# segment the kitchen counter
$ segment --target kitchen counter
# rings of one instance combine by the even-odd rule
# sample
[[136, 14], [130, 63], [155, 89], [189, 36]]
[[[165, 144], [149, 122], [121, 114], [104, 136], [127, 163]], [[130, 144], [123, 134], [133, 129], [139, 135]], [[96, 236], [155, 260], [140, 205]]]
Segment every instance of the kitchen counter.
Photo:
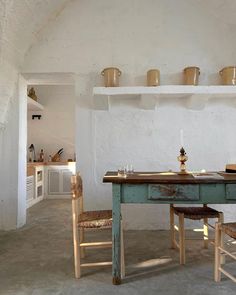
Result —
[[71, 199], [71, 176], [75, 168], [75, 162], [62, 161], [58, 162], [27, 162], [27, 209], [45, 198], [58, 199], [64, 198]]
[[68, 163], [73, 163], [75, 162], [71, 162], [65, 161], [64, 162], [62, 161], [58, 162], [28, 162], [27, 165], [29, 167], [43, 165], [43, 166], [60, 165], [68, 165]]
[[27, 176], [33, 176], [35, 172], [35, 167], [40, 166], [64, 166], [69, 164], [67, 163], [74, 163], [76, 162], [61, 161], [59, 162], [28, 162], [27, 165]]

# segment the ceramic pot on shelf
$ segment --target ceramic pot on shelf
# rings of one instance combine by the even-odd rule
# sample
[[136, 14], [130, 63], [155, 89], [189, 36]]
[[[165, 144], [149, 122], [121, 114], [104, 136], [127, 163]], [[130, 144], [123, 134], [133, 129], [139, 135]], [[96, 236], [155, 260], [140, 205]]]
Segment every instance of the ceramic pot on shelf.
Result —
[[222, 84], [225, 85], [236, 85], [236, 66], [229, 66], [224, 68], [219, 72], [219, 73], [221, 77], [222, 81]]
[[147, 73], [147, 86], [156, 86], [160, 85], [160, 71], [157, 69], [150, 69]]
[[194, 85], [194, 86], [198, 85], [199, 78], [200, 72], [200, 68], [195, 66], [190, 66], [192, 67], [187, 67], [183, 70], [184, 74], [184, 84], [187, 85]]
[[118, 68], [112, 67], [108, 67], [110, 68], [105, 68], [101, 73], [102, 76], [104, 76], [104, 83], [105, 87], [118, 87], [119, 85], [119, 78], [121, 74], [121, 72]]

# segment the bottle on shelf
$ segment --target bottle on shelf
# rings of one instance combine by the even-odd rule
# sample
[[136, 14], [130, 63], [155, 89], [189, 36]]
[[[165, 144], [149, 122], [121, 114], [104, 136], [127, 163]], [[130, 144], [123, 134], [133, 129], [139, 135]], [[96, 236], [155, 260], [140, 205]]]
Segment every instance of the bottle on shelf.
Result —
[[53, 156], [49, 155], [48, 160], [48, 162], [52, 162], [52, 157]]
[[42, 148], [39, 156], [39, 160], [40, 162], [44, 162], [44, 153]]

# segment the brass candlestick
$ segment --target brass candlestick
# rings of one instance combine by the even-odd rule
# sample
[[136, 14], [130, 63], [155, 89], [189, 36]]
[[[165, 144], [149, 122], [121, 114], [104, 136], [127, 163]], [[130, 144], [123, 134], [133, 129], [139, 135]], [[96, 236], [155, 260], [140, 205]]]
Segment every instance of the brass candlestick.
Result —
[[188, 156], [187, 158], [186, 153], [183, 147], [180, 150], [180, 156], [177, 157], [177, 158], [180, 163], [180, 170], [179, 174], [188, 174], [186, 170], [186, 166], [185, 163], [188, 159]]

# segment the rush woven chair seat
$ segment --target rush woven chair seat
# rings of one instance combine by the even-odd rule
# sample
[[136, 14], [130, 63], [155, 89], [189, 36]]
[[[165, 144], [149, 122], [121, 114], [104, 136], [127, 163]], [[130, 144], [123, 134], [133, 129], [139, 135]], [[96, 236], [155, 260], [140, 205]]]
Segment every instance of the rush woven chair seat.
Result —
[[206, 206], [204, 207], [174, 207], [174, 213], [179, 216], [179, 214], [184, 214], [184, 217], [189, 219], [196, 220], [200, 220], [206, 218], [218, 218], [219, 214], [220, 213], [216, 210]]
[[[90, 229], [98, 230], [110, 228], [112, 227], [112, 210], [88, 211], [84, 211], [83, 204], [83, 191], [82, 180], [78, 172], [77, 174], [71, 177], [72, 193], [72, 211], [73, 233], [74, 256], [75, 274], [75, 278], [80, 278], [81, 274], [81, 267], [88, 267], [105, 266], [112, 265], [112, 261], [104, 262], [81, 263], [81, 258], [84, 258], [86, 248], [112, 248], [112, 241], [105, 241], [85, 242], [85, 230]], [[123, 278], [125, 274], [124, 258], [123, 237], [123, 233], [122, 222], [121, 224], [121, 275]]]
[[[185, 253], [185, 243], [186, 241], [185, 236], [185, 232], [184, 219], [199, 220], [203, 220], [203, 232], [204, 248], [208, 248], [209, 239], [208, 232], [208, 226], [215, 228], [208, 223], [208, 219], [217, 218], [219, 222], [223, 222], [223, 213], [211, 208], [204, 204], [203, 207], [175, 207], [172, 205], [170, 205], [170, 221], [171, 243], [171, 248], [178, 248], [180, 253], [180, 264], [185, 264], [186, 260]], [[174, 215], [177, 215], [179, 219], [179, 226], [175, 225], [174, 220]], [[179, 242], [176, 241], [175, 236], [175, 231], [179, 231]]]
[[112, 210], [102, 210], [100, 211], [90, 211], [84, 212], [78, 216], [78, 226], [81, 228], [108, 228], [112, 227]]
[[215, 236], [215, 273], [214, 277], [216, 282], [217, 282], [221, 281], [221, 273], [225, 274], [226, 276], [236, 283], [236, 277], [229, 273], [229, 272], [222, 268], [222, 259], [223, 255], [227, 255], [231, 257], [232, 259], [236, 260], [236, 257], [235, 252], [233, 253], [228, 250], [225, 249], [223, 240], [222, 236], [225, 234], [232, 238], [236, 241], [236, 222], [232, 223], [216, 223]]
[[232, 238], [236, 239], [236, 222], [234, 223], [224, 223], [220, 225], [221, 230], [225, 232], [223, 233], [225, 233]]

